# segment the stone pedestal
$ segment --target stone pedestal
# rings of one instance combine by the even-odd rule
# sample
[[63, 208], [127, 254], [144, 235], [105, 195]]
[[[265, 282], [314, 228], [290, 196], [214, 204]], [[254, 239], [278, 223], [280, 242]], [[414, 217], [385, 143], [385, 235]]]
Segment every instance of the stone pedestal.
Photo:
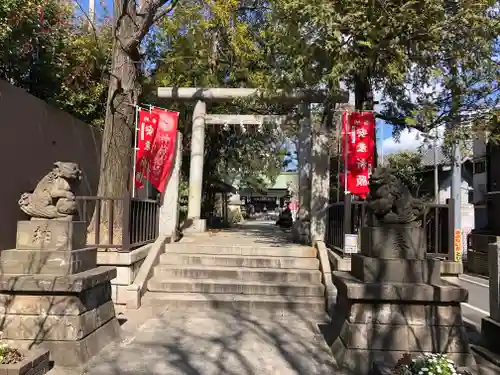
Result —
[[481, 324], [481, 332], [486, 345], [493, 351], [500, 353], [500, 272], [500, 237], [494, 237], [496, 241], [488, 244], [488, 251], [489, 291], [489, 308], [490, 316], [483, 318]]
[[3, 333], [3, 339], [18, 348], [30, 348], [38, 347], [50, 350], [51, 358], [57, 366], [70, 367], [78, 367], [86, 362], [108, 344], [120, 337], [120, 327], [115, 315], [114, 307], [111, 297], [111, 286], [110, 281], [116, 277], [116, 269], [112, 267], [96, 267], [97, 248], [85, 247], [86, 223], [54, 220], [33, 220], [18, 222], [17, 246], [15, 250], [6, 250], [1, 253], [0, 298], [0, 329]]
[[397, 225], [381, 227], [367, 227], [362, 230], [361, 253], [353, 255], [351, 272], [333, 272], [333, 281], [338, 291], [336, 306], [330, 329], [331, 348], [338, 363], [346, 373], [355, 374], [368, 373], [374, 362], [381, 362], [393, 366], [406, 353], [418, 355], [424, 352], [434, 352], [445, 353], [460, 366], [475, 367], [475, 362], [470, 352], [468, 340], [462, 320], [460, 303], [468, 300], [468, 291], [440, 280], [440, 260], [426, 260], [425, 236], [422, 228]]

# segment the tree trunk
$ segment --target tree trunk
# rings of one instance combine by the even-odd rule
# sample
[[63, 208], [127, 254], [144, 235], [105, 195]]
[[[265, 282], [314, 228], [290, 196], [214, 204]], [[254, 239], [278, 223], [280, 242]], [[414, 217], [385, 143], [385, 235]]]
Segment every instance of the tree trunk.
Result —
[[[132, 51], [125, 51], [116, 37], [113, 49], [112, 60], [112, 69], [110, 79], [105, 124], [102, 140], [100, 171], [100, 176], [97, 195], [102, 197], [119, 198], [128, 197], [132, 172], [133, 142], [133, 136], [135, 129], [135, 106], [138, 102], [141, 87], [139, 83], [140, 73], [140, 56], [138, 50]], [[103, 202], [101, 206], [100, 221], [101, 243], [108, 243], [108, 235], [111, 227], [113, 231], [113, 244], [120, 244], [122, 232], [124, 208], [123, 201], [115, 200], [113, 204], [113, 214], [111, 218], [111, 201]], [[120, 21], [116, 33], [122, 41], [132, 37], [134, 30], [134, 25], [131, 19], [125, 16]], [[95, 230], [97, 217], [95, 211], [89, 230]]]

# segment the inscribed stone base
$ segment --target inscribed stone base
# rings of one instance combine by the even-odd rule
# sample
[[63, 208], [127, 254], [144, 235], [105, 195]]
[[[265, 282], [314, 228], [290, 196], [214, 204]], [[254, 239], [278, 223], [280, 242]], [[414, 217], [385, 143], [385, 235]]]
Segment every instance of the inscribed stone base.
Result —
[[358, 254], [353, 254], [351, 258], [351, 274], [355, 277], [362, 281], [375, 283], [382, 282], [413, 283], [439, 283], [441, 276], [441, 265], [439, 260], [431, 259], [382, 259], [369, 257]]
[[34, 346], [49, 349], [56, 365], [74, 367], [80, 366], [111, 342], [119, 338], [120, 331], [111, 297], [111, 287], [110, 280], [116, 277], [116, 270], [112, 267], [99, 267], [88, 271], [68, 276], [40, 275], [18, 276], [1, 275], [0, 280], [0, 328], [6, 341], [23, 348]]
[[423, 352], [440, 352], [448, 354], [459, 366], [474, 367], [474, 361], [470, 351], [467, 335], [462, 321], [460, 302], [467, 302], [467, 291], [453, 285], [444, 283], [440, 284], [364, 283], [345, 272], [333, 272], [333, 281], [338, 290], [337, 303], [328, 334], [331, 348], [337, 362], [345, 372], [355, 374], [368, 373], [374, 361], [388, 362], [393, 365], [407, 352], [417, 355]]
[[66, 250], [86, 248], [87, 226], [87, 222], [78, 222], [63, 220], [33, 220], [29, 221], [19, 221], [17, 227], [16, 249], [21, 250]]
[[59, 275], [63, 276], [80, 273], [96, 267], [97, 259], [97, 248], [88, 248], [84, 249], [58, 251], [46, 250], [5, 250], [0, 253], [1, 260], [0, 265], [0, 271], [4, 274], [36, 274]]
[[395, 224], [393, 225], [387, 225], [379, 227], [366, 227], [362, 229], [361, 242], [361, 253], [366, 256], [382, 259], [417, 259], [426, 260], [426, 241], [425, 232], [421, 227], [409, 226]]

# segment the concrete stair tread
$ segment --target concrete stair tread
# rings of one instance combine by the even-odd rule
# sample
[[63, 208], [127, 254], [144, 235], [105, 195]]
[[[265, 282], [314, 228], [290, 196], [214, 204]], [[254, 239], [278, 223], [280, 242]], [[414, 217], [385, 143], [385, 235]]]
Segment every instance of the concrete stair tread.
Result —
[[[154, 276], [149, 280], [151, 281], [165, 283], [197, 283], [216, 284], [220, 284], [235, 283], [235, 279], [225, 279], [221, 278], [215, 279], [205, 279], [183, 278], [175, 278], [165, 279]], [[321, 283], [291, 282], [257, 281], [237, 280], [236, 284], [241, 285], [251, 285], [274, 286], [281, 286], [300, 287], [323, 286], [323, 284]]]
[[315, 257], [289, 257], [277, 256], [255, 255], [216, 254], [190, 254], [172, 253], [168, 252], [161, 255], [159, 263], [163, 265], [179, 265], [217, 267], [232, 267], [255, 268], [295, 269], [306, 269], [319, 270], [319, 260]]
[[[173, 255], [187, 257], [207, 257], [221, 258], [238, 259], [243, 257], [250, 259], [261, 259], [268, 260], [281, 259], [285, 259], [290, 260], [290, 259], [299, 258], [293, 256], [289, 257], [279, 255], [275, 256], [269, 255], [249, 255], [227, 254], [213, 254], [199, 253], [201, 254], [195, 253], [174, 253], [168, 252], [161, 255], [164, 258], [170, 255]], [[317, 258], [314, 256], [305, 256], [298, 259], [312, 259], [316, 260]]]
[[166, 253], [185, 254], [195, 254], [199, 255], [203, 254], [218, 255], [228, 255], [261, 256], [261, 255], [270, 256], [290, 257], [305, 258], [316, 257], [316, 248], [302, 246], [300, 247], [275, 247], [271, 246], [267, 247], [257, 246], [241, 246], [217, 244], [211, 245], [202, 244], [178, 243], [178, 244], [169, 244]]
[[234, 271], [257, 272], [282, 273], [320, 273], [319, 269], [294, 269], [296, 268], [288, 269], [271, 268], [249, 267], [220, 266], [191, 265], [187, 264], [163, 264], [161, 263], [155, 268], [160, 269], [178, 269], [210, 271]]
[[249, 295], [236, 294], [188, 293], [174, 293], [164, 292], [158, 293], [150, 292], [145, 295], [144, 299], [155, 300], [159, 299], [165, 301], [178, 301], [182, 300], [187, 301], [225, 301], [246, 302], [244, 301], [253, 302], [274, 302], [300, 304], [319, 304], [324, 305], [325, 302], [323, 297], [295, 297], [295, 296], [288, 298], [283, 296]]

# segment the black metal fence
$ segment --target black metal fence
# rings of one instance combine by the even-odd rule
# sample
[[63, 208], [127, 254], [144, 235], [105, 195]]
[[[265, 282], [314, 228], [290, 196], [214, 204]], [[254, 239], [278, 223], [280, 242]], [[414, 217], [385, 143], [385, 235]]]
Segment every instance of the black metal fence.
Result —
[[159, 228], [159, 201], [150, 199], [130, 198], [129, 196], [121, 197], [77, 196], [78, 208], [80, 220], [86, 221], [89, 225], [94, 217], [92, 225], [89, 229], [87, 240], [89, 244], [94, 245], [98, 248], [113, 249], [120, 251], [127, 252], [144, 245], [155, 241], [158, 236]]
[[[360, 237], [362, 228], [367, 225], [367, 218], [366, 201], [356, 201], [348, 198], [344, 201], [330, 204], [328, 210], [328, 222], [325, 241], [327, 246], [344, 254], [344, 242], [345, 234], [356, 234], [358, 237], [358, 244], [361, 243]], [[422, 223], [425, 231], [427, 242], [427, 250], [428, 254], [441, 254], [446, 255], [449, 253], [450, 241], [450, 221], [452, 219], [453, 205], [450, 199], [447, 204], [428, 204], [428, 209]]]

